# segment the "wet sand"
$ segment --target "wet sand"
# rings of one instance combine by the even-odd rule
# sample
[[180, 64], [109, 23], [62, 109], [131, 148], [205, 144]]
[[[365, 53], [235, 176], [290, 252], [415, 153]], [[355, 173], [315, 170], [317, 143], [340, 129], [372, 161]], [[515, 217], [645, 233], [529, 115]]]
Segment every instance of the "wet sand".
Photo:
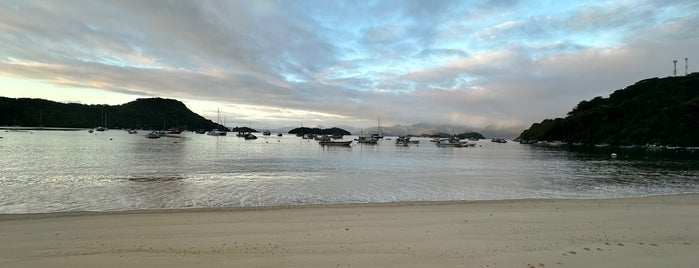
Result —
[[697, 267], [699, 258], [699, 194], [620, 199], [590, 200], [524, 200], [469, 202], [437, 202], [255, 208], [245, 208], [99, 213], [66, 213], [11, 215], [0, 215], [0, 267]]

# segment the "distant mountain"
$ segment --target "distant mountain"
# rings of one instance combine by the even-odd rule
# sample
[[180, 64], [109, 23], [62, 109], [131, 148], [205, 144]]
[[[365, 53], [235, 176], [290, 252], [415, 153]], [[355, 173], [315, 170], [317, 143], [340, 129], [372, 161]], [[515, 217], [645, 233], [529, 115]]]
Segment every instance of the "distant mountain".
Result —
[[223, 128], [223, 126], [215, 123], [191, 111], [181, 102], [173, 99], [153, 98], [138, 99], [134, 101], [120, 105], [87, 105], [71, 103], [67, 104], [40, 99], [18, 98], [10, 98], [0, 97], [0, 125], [22, 126], [29, 127], [58, 127], [91, 128], [99, 126], [110, 128], [127, 128], [160, 129], [177, 128], [194, 130], [199, 129], [206, 129]]
[[694, 73], [686, 76], [646, 79], [620, 90], [615, 91], [607, 98], [597, 97], [587, 101], [583, 100], [572, 109], [565, 118], [547, 119], [535, 124], [520, 134], [521, 140], [560, 141], [591, 144], [632, 145], [643, 145], [650, 144], [684, 146], [699, 146], [699, 73]]
[[[441, 133], [452, 134], [458, 134], [476, 132], [474, 127], [462, 126], [443, 124], [417, 123], [419, 124], [405, 125], [398, 125], [382, 127], [382, 130], [385, 135], [392, 136], [417, 135], [433, 135]], [[354, 135], [362, 132], [366, 134], [378, 132], [378, 127], [372, 127], [353, 131]], [[504, 135], [504, 137], [512, 137], [516, 136], [516, 134], [509, 133]], [[492, 135], [494, 131], [492, 131], [485, 136]], [[500, 135], [495, 135], [492, 137], [503, 137]]]

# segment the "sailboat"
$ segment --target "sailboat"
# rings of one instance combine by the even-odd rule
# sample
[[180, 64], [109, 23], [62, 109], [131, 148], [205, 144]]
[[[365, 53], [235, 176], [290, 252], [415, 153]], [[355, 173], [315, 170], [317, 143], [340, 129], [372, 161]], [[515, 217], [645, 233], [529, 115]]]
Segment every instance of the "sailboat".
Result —
[[373, 139], [382, 139], [384, 138], [384, 134], [381, 126], [380, 117], [378, 117], [378, 125], [377, 129], [378, 133], [375, 133], [371, 135]]
[[227, 132], [226, 131], [222, 131], [218, 129], [218, 125], [221, 119], [220, 114], [220, 110], [217, 109], [218, 114], [217, 123], [217, 128], [207, 132], [207, 135], [214, 136], [226, 136]]
[[96, 128], [94, 129], [97, 131], [105, 131], [107, 129], [106, 126], [107, 123], [106, 120], [107, 117], [104, 111], [104, 105], [102, 108], [102, 124], [105, 126], [99, 126]]

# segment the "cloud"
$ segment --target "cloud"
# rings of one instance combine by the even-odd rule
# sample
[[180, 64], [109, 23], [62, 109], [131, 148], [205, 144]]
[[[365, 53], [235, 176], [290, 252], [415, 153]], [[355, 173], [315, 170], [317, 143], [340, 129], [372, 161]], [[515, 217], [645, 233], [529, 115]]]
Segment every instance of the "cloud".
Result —
[[0, 76], [24, 79], [70, 88], [92, 89], [136, 96], [162, 96], [194, 102], [218, 103], [237, 118], [283, 122], [309, 120], [327, 125], [362, 124], [373, 125], [377, 115], [388, 125], [424, 122], [474, 125], [494, 129], [510, 129], [563, 115], [581, 100], [605, 94], [647, 77], [670, 75], [671, 59], [699, 59], [695, 49], [699, 44], [699, 5], [693, 1], [629, 1], [578, 3], [571, 2], [541, 3], [534, 1], [379, 1], [375, 2], [329, 1], [96, 1], [56, 1], [0, 2]]

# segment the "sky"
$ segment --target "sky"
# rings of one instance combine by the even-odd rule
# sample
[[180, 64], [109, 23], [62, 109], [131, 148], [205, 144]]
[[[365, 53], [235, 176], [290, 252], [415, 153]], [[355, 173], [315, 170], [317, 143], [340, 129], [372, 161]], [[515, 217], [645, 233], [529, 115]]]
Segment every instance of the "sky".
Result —
[[410, 0], [312, 1], [302, 0], [274, 1], [260, 0], [196, 1], [86, 0], [14, 1], [0, 0], [0, 96], [41, 98], [63, 102], [119, 105], [139, 98], [158, 97], [179, 99], [195, 112], [215, 121], [219, 109], [228, 126], [249, 125], [259, 128], [295, 126], [375, 126], [380, 116], [382, 125], [425, 123], [469, 126], [476, 130], [485, 128], [522, 130], [546, 118], [564, 117], [579, 101], [609, 94], [643, 79], [673, 75], [673, 60], [677, 60], [677, 75], [684, 75], [686, 57], [690, 74], [699, 64], [699, 2], [695, 0], [655, 1], [488, 1]]

